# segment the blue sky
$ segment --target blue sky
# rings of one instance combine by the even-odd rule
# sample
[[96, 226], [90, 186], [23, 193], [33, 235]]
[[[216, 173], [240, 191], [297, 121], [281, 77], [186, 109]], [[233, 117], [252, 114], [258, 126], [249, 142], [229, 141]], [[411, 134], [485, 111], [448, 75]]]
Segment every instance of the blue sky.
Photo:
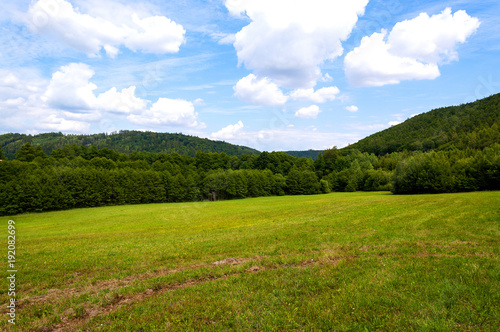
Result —
[[262, 151], [305, 150], [344, 146], [431, 109], [473, 101], [500, 91], [500, 3], [496, 1], [428, 1], [330, 0], [205, 0], [158, 1], [61, 0], [3, 1], [0, 20], [0, 133], [16, 132], [33, 134], [47, 132], [86, 134], [124, 130], [147, 130], [161, 132], [177, 132], [249, 146]]

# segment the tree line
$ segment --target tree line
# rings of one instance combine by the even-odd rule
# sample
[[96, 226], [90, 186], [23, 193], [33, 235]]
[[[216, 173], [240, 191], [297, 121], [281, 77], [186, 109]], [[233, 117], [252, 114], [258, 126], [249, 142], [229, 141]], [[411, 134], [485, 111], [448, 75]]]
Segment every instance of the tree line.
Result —
[[130, 153], [134, 151], [141, 151], [157, 153], [163, 152], [168, 153], [175, 152], [186, 155], [194, 156], [197, 151], [212, 152], [223, 152], [229, 155], [240, 156], [244, 154], [259, 154], [259, 151], [247, 147], [235, 145], [221, 141], [215, 141], [203, 138], [176, 133], [163, 133], [122, 130], [124, 131], [115, 132], [108, 134], [104, 133], [88, 135], [65, 135], [61, 133], [43, 133], [36, 135], [28, 135], [15, 133], [11, 133], [0, 135], [0, 143], [3, 147], [5, 156], [10, 159], [14, 159], [15, 155], [23, 144], [29, 143], [34, 146], [39, 146], [46, 154], [50, 155], [53, 150], [59, 149], [69, 145], [86, 146], [94, 146], [99, 149], [106, 147], [120, 153]]
[[195, 201], [217, 199], [233, 199], [277, 195], [304, 195], [326, 193], [333, 191], [391, 191], [396, 194], [439, 193], [463, 191], [500, 190], [500, 144], [494, 144], [482, 149], [472, 149], [423, 152], [395, 152], [381, 156], [353, 149], [347, 150], [329, 149], [320, 154], [316, 159], [292, 156], [282, 152], [263, 152], [258, 155], [244, 154], [239, 157], [222, 153], [198, 151], [193, 157], [176, 153], [159, 153], [143, 152], [121, 153], [108, 148], [98, 148], [94, 146], [68, 145], [52, 151], [49, 157], [41, 148], [28, 142], [21, 146], [14, 160], [6, 160], [0, 147], [0, 203], [0, 215], [111, 205]]
[[369, 136], [352, 145], [347, 148], [357, 149], [366, 152], [382, 155], [393, 152], [414, 151], [450, 150], [457, 149], [463, 150], [468, 148], [477, 149], [482, 149], [496, 143], [500, 143], [500, 94], [497, 94], [471, 103], [441, 108], [417, 115], [400, 124]]

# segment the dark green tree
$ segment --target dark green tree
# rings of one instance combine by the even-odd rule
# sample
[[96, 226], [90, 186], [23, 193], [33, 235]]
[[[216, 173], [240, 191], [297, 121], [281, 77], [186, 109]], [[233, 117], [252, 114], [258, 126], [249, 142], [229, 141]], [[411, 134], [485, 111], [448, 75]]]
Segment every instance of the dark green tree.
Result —
[[247, 185], [247, 180], [242, 171], [227, 170], [228, 176], [227, 193], [230, 198], [245, 198], [248, 190]]
[[18, 160], [25, 162], [30, 162], [32, 161], [37, 157], [35, 148], [31, 145], [32, 144], [28, 142], [24, 144], [23, 144], [17, 154], [15, 155]]
[[331, 192], [331, 189], [329, 184], [327, 180], [323, 179], [321, 179], [319, 185], [320, 183], [320, 189], [321, 193], [325, 194]]
[[35, 158], [39, 157], [46, 160], [47, 156], [41, 147], [41, 146], [38, 145], [35, 149]]

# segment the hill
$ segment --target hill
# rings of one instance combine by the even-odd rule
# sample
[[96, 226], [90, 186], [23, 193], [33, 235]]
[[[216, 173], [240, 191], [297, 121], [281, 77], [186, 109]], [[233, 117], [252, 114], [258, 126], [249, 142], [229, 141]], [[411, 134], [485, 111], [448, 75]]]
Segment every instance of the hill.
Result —
[[309, 149], [311, 150], [303, 151], [285, 151], [286, 154], [297, 157], [301, 158], [302, 157], [309, 158], [313, 158], [311, 159], [316, 160], [319, 154], [324, 152], [324, 150], [315, 150]]
[[56, 149], [72, 144], [88, 146], [93, 145], [99, 148], [108, 148], [120, 153], [128, 153], [134, 151], [138, 151], [156, 153], [169, 153], [176, 152], [183, 155], [194, 156], [197, 151], [208, 152], [223, 152], [230, 156], [239, 156], [246, 154], [256, 155], [260, 152], [249, 147], [234, 145], [229, 143], [175, 133], [165, 133], [130, 131], [122, 131], [112, 134], [74, 135], [65, 135], [61, 133], [46, 133], [37, 135], [11, 134], [0, 135], [0, 143], [3, 148], [4, 155], [9, 159], [14, 159], [15, 153], [19, 151], [20, 146], [28, 142], [35, 146], [39, 145], [43, 150], [47, 154]]
[[500, 93], [486, 98], [467, 104], [436, 109], [413, 117], [400, 124], [369, 136], [345, 148], [345, 150], [356, 149], [365, 152], [381, 155], [394, 152], [409, 151], [420, 151], [443, 150], [472, 148], [481, 149], [495, 143], [500, 143]]

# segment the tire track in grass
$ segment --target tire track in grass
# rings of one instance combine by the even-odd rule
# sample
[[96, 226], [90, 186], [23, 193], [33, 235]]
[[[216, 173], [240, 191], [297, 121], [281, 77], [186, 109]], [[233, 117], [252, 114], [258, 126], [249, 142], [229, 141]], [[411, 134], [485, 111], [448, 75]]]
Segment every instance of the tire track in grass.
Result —
[[[66, 331], [81, 328], [89, 322], [92, 318], [109, 314], [122, 307], [136, 304], [154, 296], [184, 288], [196, 286], [203, 283], [226, 279], [246, 273], [255, 273], [260, 271], [298, 267], [307, 267], [313, 265], [336, 265], [343, 261], [354, 260], [358, 258], [404, 256], [418, 258], [434, 256], [439, 257], [451, 257], [492, 256], [492, 253], [454, 253], [432, 252], [432, 248], [453, 249], [460, 249], [461, 244], [469, 247], [472, 243], [451, 243], [455, 246], [433, 243], [424, 243], [420, 242], [412, 245], [418, 249], [414, 253], [388, 252], [378, 252], [378, 249], [401, 249], [401, 247], [388, 245], [376, 246], [360, 246], [346, 252], [336, 249], [327, 249], [316, 252], [321, 257], [315, 259], [283, 264], [256, 265], [271, 257], [259, 256], [251, 258], [228, 258], [208, 264], [199, 264], [160, 271], [155, 273], [146, 273], [127, 277], [123, 279], [105, 280], [80, 290], [73, 289], [57, 290], [49, 290], [46, 295], [22, 299], [20, 303], [20, 307], [46, 303], [53, 303], [62, 302], [75, 296], [86, 295], [95, 295], [106, 289], [113, 290], [129, 286], [138, 281], [144, 281], [184, 271], [206, 268], [214, 268], [222, 266], [239, 266], [251, 261], [257, 263], [241, 271], [237, 271], [218, 276], [208, 274], [181, 282], [176, 282], [164, 285], [159, 285], [131, 295], [123, 295], [115, 293], [109, 304], [102, 306], [88, 306], [78, 315], [74, 315], [71, 308], [62, 313], [60, 317], [61, 322], [50, 326], [47, 331]], [[321, 256], [322, 252], [327, 255]], [[291, 258], [290, 254], [285, 257]], [[412, 244], [406, 244], [405, 247]]]
[[[218, 276], [208, 275], [198, 279], [189, 279], [181, 283], [178, 282], [166, 285], [161, 285], [154, 289], [150, 289], [128, 296], [118, 295], [113, 304], [103, 307], [86, 308], [84, 317], [70, 319], [66, 317], [61, 317], [62, 322], [58, 324], [53, 325], [51, 331], [61, 332], [71, 330], [75, 328], [82, 328], [91, 318], [98, 316], [106, 315], [124, 306], [141, 302], [151, 297], [160, 295], [169, 292], [184, 288], [191, 287], [207, 282], [222, 280], [241, 275], [242, 271]], [[210, 267], [224, 265], [241, 265], [250, 260], [246, 258], [228, 258], [226, 259], [209, 264], [202, 265], [202, 267]], [[254, 273], [263, 269], [257, 266], [251, 266], [245, 272]]]
[[[189, 279], [184, 282], [165, 285], [160, 286], [154, 289], [150, 289], [128, 296], [119, 295], [112, 304], [104, 307], [100, 307], [86, 308], [84, 316], [79, 318], [73, 318], [61, 317], [62, 322], [57, 324], [52, 325], [50, 331], [60, 332], [83, 328], [92, 318], [109, 314], [124, 306], [129, 306], [143, 301], [151, 297], [158, 296], [162, 294], [184, 288], [193, 287], [206, 282], [213, 282], [239, 276], [245, 273], [255, 273], [265, 270], [271, 270], [288, 268], [293, 267], [306, 267], [320, 262], [316, 260], [308, 260], [295, 264], [284, 264], [272, 266], [260, 266], [254, 265], [241, 272], [228, 273], [221, 276], [208, 275], [198, 279]], [[207, 266], [234, 265], [241, 265], [251, 260], [242, 258], [237, 259], [233, 258], [229, 258], [213, 263]], [[344, 257], [331, 257], [328, 259], [323, 259], [323, 264], [338, 264], [340, 261], [354, 258], [350, 256]]]
[[193, 270], [204, 268], [209, 268], [221, 265], [240, 265], [252, 259], [255, 260], [255, 258], [228, 258], [209, 264], [198, 264], [180, 267], [178, 268], [161, 270], [155, 273], [149, 272], [141, 274], [128, 276], [122, 279], [116, 279], [104, 280], [79, 288], [53, 289], [49, 289], [45, 295], [39, 295], [20, 299], [18, 303], [18, 307], [21, 308], [32, 305], [47, 303], [54, 303], [54, 301], [60, 301], [71, 297], [80, 296], [85, 294], [94, 295], [104, 290], [108, 290], [112, 291], [120, 288], [127, 287], [138, 281], [143, 281], [155, 278], [162, 277], [184, 271]]

